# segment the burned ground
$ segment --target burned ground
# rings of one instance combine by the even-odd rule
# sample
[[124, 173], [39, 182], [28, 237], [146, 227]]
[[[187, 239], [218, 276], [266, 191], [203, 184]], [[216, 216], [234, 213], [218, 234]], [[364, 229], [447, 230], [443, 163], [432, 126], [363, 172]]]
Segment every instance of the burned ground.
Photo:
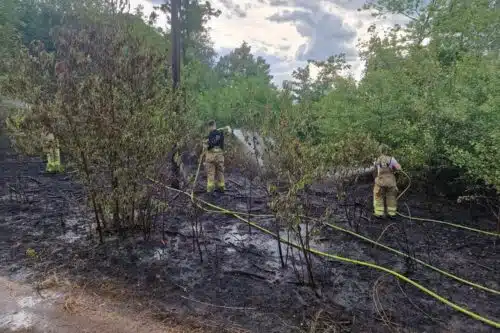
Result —
[[[0, 142], [1, 193], [0, 218], [0, 261], [3, 274], [15, 279], [38, 283], [52, 275], [62, 276], [99, 293], [129, 299], [137, 305], [153, 308], [159, 319], [181, 320], [187, 317], [196, 318], [207, 327], [207, 331], [294, 332], [354, 332], [495, 332], [492, 328], [455, 311], [415, 288], [382, 272], [348, 263], [314, 259], [315, 277], [319, 286], [316, 291], [299, 284], [289, 259], [288, 268], [280, 268], [276, 241], [231, 216], [212, 212], [187, 213], [190, 199], [157, 186], [160, 199], [168, 199], [173, 205], [156, 219], [151, 236], [147, 241], [139, 231], [132, 237], [108, 236], [104, 245], [99, 245], [96, 238], [88, 237], [93, 215], [87, 209], [85, 192], [71, 174], [49, 175], [43, 173], [43, 163], [39, 158], [21, 156], [11, 149], [7, 138], [2, 136]], [[412, 255], [449, 272], [496, 290], [500, 289], [498, 278], [500, 250], [494, 238], [442, 225], [405, 220], [374, 222], [369, 219], [370, 184], [360, 184], [348, 189], [348, 199], [341, 206], [327, 184], [316, 185], [309, 196], [310, 208], [320, 212], [331, 208], [335, 223]], [[462, 284], [338, 231], [323, 228], [312, 244], [322, 251], [371, 262], [395, 269], [452, 301], [498, 322], [500, 318], [500, 297]], [[467, 224], [483, 230], [495, 230], [495, 223], [474, 207], [468, 209], [438, 198], [426, 202], [418, 189], [412, 189], [399, 206], [415, 216], [424, 216]], [[249, 193], [244, 187], [245, 180], [235, 171], [229, 174], [229, 189], [224, 196], [209, 199], [220, 205], [238, 211], [246, 211]], [[266, 197], [257, 187], [252, 190], [251, 203], [255, 214], [267, 214]], [[201, 255], [193, 236], [192, 227], [195, 218], [204, 229], [200, 239]], [[269, 217], [254, 217], [258, 224], [274, 230], [274, 224]], [[33, 249], [32, 255], [25, 254], [28, 249]], [[310, 325], [316, 325], [316, 331], [310, 330]]]

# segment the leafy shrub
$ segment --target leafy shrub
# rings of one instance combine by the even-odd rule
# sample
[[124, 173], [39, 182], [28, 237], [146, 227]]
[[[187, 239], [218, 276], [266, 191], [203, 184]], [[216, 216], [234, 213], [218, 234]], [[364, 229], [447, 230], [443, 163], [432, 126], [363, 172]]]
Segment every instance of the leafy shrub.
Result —
[[[163, 157], [178, 137], [184, 125], [174, 105], [177, 101], [166, 83], [164, 67], [168, 53], [161, 36], [150, 32], [150, 28], [138, 19], [127, 14], [114, 14], [79, 13], [54, 30], [53, 39], [57, 52], [47, 52], [41, 43], [32, 43], [32, 47], [24, 52], [20, 62], [21, 70], [10, 83], [23, 90], [26, 100], [31, 106], [24, 123], [31, 136], [35, 137], [47, 132], [53, 133], [61, 144], [61, 149], [68, 155], [68, 161], [76, 170], [87, 188], [99, 230], [107, 228], [120, 229], [132, 227], [135, 223], [138, 208], [148, 196], [147, 188], [144, 184], [144, 177], [155, 171], [156, 162]], [[25, 150], [30, 150], [31, 141], [24, 144]]]

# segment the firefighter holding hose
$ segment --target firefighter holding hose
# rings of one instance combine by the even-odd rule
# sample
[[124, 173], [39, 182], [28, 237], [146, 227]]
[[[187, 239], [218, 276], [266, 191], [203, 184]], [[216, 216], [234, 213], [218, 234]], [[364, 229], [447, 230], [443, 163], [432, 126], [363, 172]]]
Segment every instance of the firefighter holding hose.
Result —
[[57, 139], [55, 138], [53, 133], [48, 132], [43, 134], [43, 148], [47, 159], [46, 172], [51, 173], [55, 173], [62, 172], [63, 168], [61, 163], [60, 154], [59, 143]]
[[[41, 147], [46, 157], [47, 162], [46, 167], [46, 173], [55, 173], [62, 172], [64, 168], [61, 163], [59, 142], [55, 136], [48, 129], [50, 126], [50, 122], [46, 115], [41, 115], [35, 116], [29, 112], [29, 107], [27, 111], [23, 110], [22, 112], [8, 116], [6, 120], [7, 127], [10, 131], [15, 141], [20, 140], [19, 144], [25, 148], [28, 152], [33, 153], [37, 151]], [[33, 134], [38, 135], [40, 139], [34, 137]]]
[[373, 191], [373, 196], [374, 216], [378, 218], [384, 217], [385, 213], [385, 209], [384, 200], [387, 206], [387, 215], [391, 218], [395, 217], [397, 213], [397, 197], [398, 189], [395, 175], [395, 171], [401, 170], [401, 167], [395, 158], [389, 155], [389, 147], [384, 144], [379, 146], [380, 156], [375, 160], [373, 168], [375, 170], [376, 174]]
[[226, 131], [230, 133], [232, 132], [231, 128], [228, 126], [217, 130], [215, 119], [208, 122], [209, 134], [204, 145], [205, 155], [205, 166], [207, 174], [207, 192], [211, 194], [214, 190], [221, 193], [225, 193], [224, 164], [224, 132]]

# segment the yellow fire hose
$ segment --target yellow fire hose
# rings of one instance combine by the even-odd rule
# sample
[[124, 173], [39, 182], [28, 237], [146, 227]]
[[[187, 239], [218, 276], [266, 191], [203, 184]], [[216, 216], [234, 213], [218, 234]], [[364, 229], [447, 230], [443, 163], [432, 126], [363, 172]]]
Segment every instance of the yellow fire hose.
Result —
[[[425, 218], [410, 216], [405, 215], [398, 212], [397, 214], [402, 217], [412, 220], [427, 222], [432, 222], [447, 225], [458, 228], [490, 236], [500, 237], [500, 233], [492, 232], [466, 226], [449, 222], [433, 219]], [[200, 157], [191, 194], [191, 199], [193, 200], [193, 194], [199, 174], [204, 155], [206, 154], [204, 149]], [[398, 201], [409, 189], [411, 185], [411, 177], [404, 171], [400, 170], [401, 173], [406, 176], [409, 182], [405, 189], [397, 196]], [[249, 216], [258, 217], [270, 217], [274, 215], [268, 214], [249, 214], [241, 212], [233, 212], [235, 213]]]
[[[494, 294], [500, 295], [500, 291], [490, 288], [462, 278], [425, 262], [422, 260], [418, 259], [398, 250], [347, 229], [331, 223], [322, 223], [326, 226], [346, 233], [392, 252], [399, 255], [413, 260], [426, 267], [455, 280], [468, 285]], [[207, 212], [218, 213], [223, 213], [233, 215], [235, 214], [240, 215], [244, 215], [256, 217], [269, 217], [274, 215], [268, 214], [249, 214], [241, 212], [232, 211], [225, 209], [222, 212], [220, 207], [214, 210], [210, 210], [196, 205]], [[411, 179], [409, 175], [403, 171], [401, 171], [408, 179], [409, 182], [405, 189], [399, 194], [398, 199], [411, 187]], [[198, 177], [204, 152], [202, 152], [195, 179], [195, 184]], [[475, 232], [490, 234], [491, 233], [482, 230], [464, 227]], [[194, 203], [193, 191], [191, 191], [191, 199]], [[200, 199], [196, 199], [201, 202], [208, 204]], [[311, 219], [311, 217], [303, 216], [303, 217]], [[454, 226], [454, 224], [450, 223], [449, 224]], [[445, 222], [443, 223], [447, 224], [449, 223]], [[317, 219], [312, 219], [317, 221]]]
[[[404, 257], [414, 260], [424, 266], [455, 280], [473, 287], [495, 294], [500, 295], [500, 291], [495, 290], [467, 280], [429, 264], [417, 258], [411, 256], [405, 253], [381, 243], [375, 241], [367, 237], [331, 223], [325, 223], [323, 224], [329, 227], [341, 231], [380, 247]], [[254, 217], [269, 217], [274, 215], [268, 214], [249, 214], [240, 212], [225, 210], [224, 213], [234, 215], [232, 214], [245, 215], [250, 215]], [[203, 151], [199, 162], [194, 184], [196, 184], [196, 180], [198, 177], [203, 156], [205, 151]], [[401, 171], [403, 173], [409, 178], [409, 184], [405, 189], [398, 197], [398, 199], [408, 190], [411, 184], [411, 178], [405, 173]], [[201, 209], [209, 212], [222, 213], [221, 208], [217, 208], [216, 210], [209, 210], [200, 206]], [[192, 201], [194, 202], [193, 189], [190, 196]], [[304, 216], [303, 217], [311, 219], [310, 217]], [[482, 232], [484, 231], [480, 230], [478, 231]]]
[[402, 170], [399, 170], [399, 172], [406, 176], [408, 180], [408, 184], [402, 192], [398, 195], [397, 200], [398, 200], [408, 191], [411, 186], [411, 178], [407, 173]]
[[389, 251], [410, 259], [426, 267], [442, 274], [448, 277], [473, 287], [495, 294], [500, 295], [500, 291], [495, 290], [467, 280], [433, 266], [421, 260], [398, 250], [359, 234], [331, 223], [325, 223], [323, 224], [329, 227], [341, 231], [380, 247]]
[[[487, 231], [482, 230], [462, 225], [449, 222], [432, 219], [418, 217], [408, 216], [400, 213], [396, 213], [400, 216], [412, 220], [427, 222], [432, 222], [447, 225], [466, 230], [486, 235], [491, 236], [500, 237], [500, 233]], [[406, 176], [409, 182], [405, 189], [400, 193], [397, 199], [400, 199], [411, 186], [411, 177], [404, 171], [400, 170], [401, 173]]]
[[[204, 147], [200, 156], [194, 180], [192, 185], [191, 194], [190, 196], [192, 201], [194, 202], [194, 192], [197, 182], [203, 161], [206, 151], [205, 147]], [[239, 212], [232, 212], [234, 213], [255, 217], [274, 217], [274, 215], [270, 214], [255, 214]], [[221, 213], [221, 211], [219, 210], [212, 210], [204, 209], [205, 211], [210, 212]], [[224, 127], [219, 129], [218, 130], [226, 129], [228, 127]]]
[[[500, 233], [487, 231], [458, 224], [439, 220], [426, 218], [417, 217], [409, 216], [402, 214], [398, 212], [397, 214], [402, 217], [407, 219], [425, 222], [432, 222], [450, 226], [474, 232], [490, 236], [500, 237]], [[204, 149], [200, 157], [195, 178], [195, 179], [191, 193], [191, 199], [193, 200], [194, 196], [193, 192], [196, 185], [204, 155], [206, 154]], [[408, 191], [411, 186], [411, 177], [407, 173], [402, 170], [399, 171], [408, 179], [408, 184], [404, 190], [399, 194], [397, 198], [398, 200]], [[250, 214], [239, 212], [233, 212], [235, 213], [249, 216], [258, 217], [268, 217], [273, 216], [268, 214]]]
[[190, 195], [192, 202], [194, 199], [194, 192], [197, 182], [197, 181], [200, 171], [204, 156], [205, 156], [206, 150], [204, 146], [201, 154], [200, 156], [196, 173], [192, 186], [191, 195]]
[[[344, 262], [347, 262], [362, 266], [373, 268], [385, 272], [394, 276], [414, 286], [432, 297], [458, 311], [472, 318], [497, 328], [500, 328], [500, 322], [484, 317], [478, 314], [456, 304], [443, 297], [415, 281], [408, 278], [400, 273], [382, 266], [371, 263], [322, 252], [314, 249], [305, 249], [299, 245], [277, 236], [275, 233], [252, 222], [242, 217], [237, 213], [196, 198], [192, 194], [167, 186], [149, 177], [147, 179], [172, 191], [184, 194], [192, 199], [202, 203], [224, 214], [230, 214], [249, 225], [279, 240], [283, 243], [298, 249], [309, 252], [315, 255]], [[198, 204], [197, 205], [202, 209], [206, 210], [205, 208]]]

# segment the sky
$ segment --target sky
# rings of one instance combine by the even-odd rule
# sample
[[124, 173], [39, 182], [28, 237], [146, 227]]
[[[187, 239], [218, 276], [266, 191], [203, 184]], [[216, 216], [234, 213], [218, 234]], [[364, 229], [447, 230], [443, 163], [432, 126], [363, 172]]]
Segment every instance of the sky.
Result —
[[[283, 80], [290, 79], [293, 69], [304, 66], [307, 60], [324, 60], [330, 55], [345, 53], [348, 61], [352, 67], [351, 74], [359, 81], [363, 71], [363, 65], [359, 57], [359, 42], [366, 41], [369, 37], [367, 30], [372, 24], [376, 24], [380, 31], [396, 24], [405, 24], [404, 17], [390, 16], [384, 19], [373, 18], [368, 11], [357, 11], [367, 0], [211, 0], [212, 7], [222, 10], [222, 15], [213, 19], [209, 24], [211, 37], [217, 52], [222, 55], [241, 45], [244, 40], [251, 46], [254, 55], [261, 56], [271, 65], [271, 73], [279, 86]], [[147, 16], [153, 10], [153, 6], [164, 2], [164, 0], [130, 0], [133, 9], [140, 4], [144, 7], [144, 11]], [[156, 23], [162, 27], [166, 27], [166, 19], [163, 15]]]

